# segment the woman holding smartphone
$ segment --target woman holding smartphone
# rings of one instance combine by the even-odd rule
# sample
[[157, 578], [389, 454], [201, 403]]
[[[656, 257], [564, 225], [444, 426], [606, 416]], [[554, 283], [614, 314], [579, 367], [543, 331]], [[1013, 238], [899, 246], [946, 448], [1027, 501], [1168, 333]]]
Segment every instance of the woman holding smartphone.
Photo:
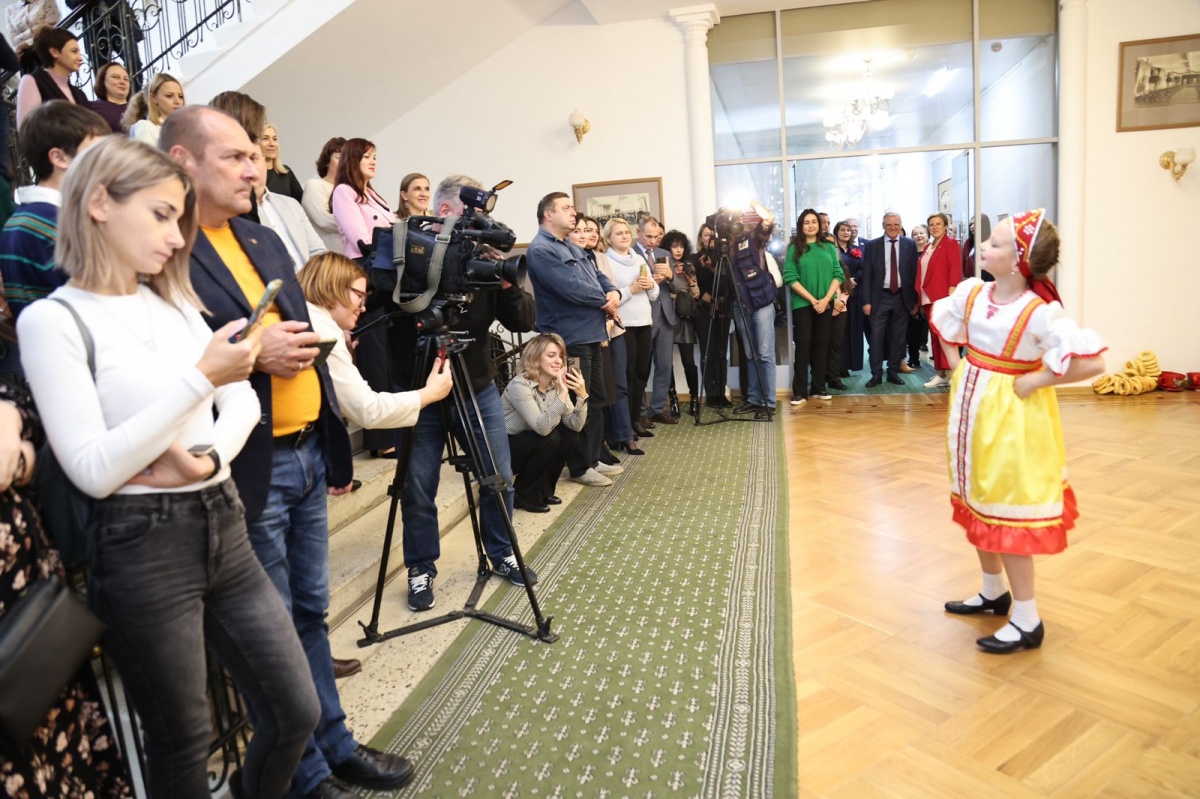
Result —
[[658, 297], [660, 289], [643, 257], [632, 249], [634, 238], [630, 224], [618, 217], [614, 217], [605, 224], [602, 235], [608, 247], [605, 253], [612, 269], [613, 282], [620, 294], [620, 316], [625, 327], [627, 362], [627, 385], [632, 429], [637, 436], [645, 436], [647, 431], [640, 423], [638, 417], [651, 367], [652, 310], [650, 303]]
[[556, 483], [586, 421], [588, 392], [577, 366], [566, 368], [566, 345], [558, 334], [540, 334], [525, 345], [520, 360], [520, 374], [510, 381], [502, 397], [506, 428], [509, 438], [512, 468], [514, 473], [515, 508], [535, 513], [547, 513], [550, 505], [562, 504], [555, 494]]
[[367, 277], [365, 271], [352, 260], [334, 253], [324, 253], [309, 260], [297, 276], [308, 303], [308, 310], [313, 329], [322, 337], [317, 346], [330, 348], [327, 362], [340, 408], [347, 420], [365, 429], [410, 427], [416, 424], [421, 409], [446, 397], [452, 388], [451, 372], [441, 358], [437, 358], [423, 388], [418, 390], [398, 393], [373, 391], [354, 364], [347, 336], [357, 325], [367, 300]]
[[246, 322], [242, 319], [210, 332], [189, 279], [189, 253], [196, 234], [196, 197], [189, 176], [163, 153], [128, 139], [111, 136], [76, 159], [64, 183], [55, 262], [71, 279], [48, 299], [29, 306], [19, 319], [23, 365], [54, 453], [74, 485], [94, 498], [88, 602], [107, 627], [103, 642], [122, 674], [145, 729], [147, 791], [152, 798], [208, 795], [208, 749], [212, 734], [206, 694], [206, 647], [213, 651], [250, 704], [256, 720], [242, 768], [231, 777], [235, 795], [283, 797], [320, 711], [306, 660], [290, 616], [249, 545], [243, 509], [228, 468], [260, 418], [258, 399], [247, 381], [259, 347], [257, 332], [235, 344], [228, 341]]

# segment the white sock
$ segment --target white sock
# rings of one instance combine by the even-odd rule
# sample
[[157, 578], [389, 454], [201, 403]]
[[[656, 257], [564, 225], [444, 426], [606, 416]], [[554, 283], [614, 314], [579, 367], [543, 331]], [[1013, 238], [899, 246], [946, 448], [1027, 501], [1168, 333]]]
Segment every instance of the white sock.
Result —
[[976, 595], [964, 601], [963, 604], [969, 606], [978, 606], [982, 605], [984, 599], [993, 600], [1003, 595], [1008, 590], [1005, 584], [1003, 573], [991, 574], [983, 571], [983, 579], [982, 588], [980, 595]]
[[1041, 622], [1037, 611], [1035, 598], [1024, 601], [1013, 601], [1010, 622], [994, 634], [999, 641], [1012, 642], [1019, 640], [1020, 636], [1016, 628], [1027, 633], [1033, 632]]

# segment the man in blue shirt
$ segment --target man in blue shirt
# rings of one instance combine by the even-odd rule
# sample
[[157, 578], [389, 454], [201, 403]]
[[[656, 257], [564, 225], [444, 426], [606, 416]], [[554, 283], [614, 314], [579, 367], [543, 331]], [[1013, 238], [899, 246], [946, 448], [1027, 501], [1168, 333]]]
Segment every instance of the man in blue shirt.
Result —
[[[534, 288], [539, 333], [556, 333], [565, 339], [568, 357], [577, 358], [589, 395], [589, 412], [577, 449], [567, 461], [571, 479], [584, 485], [607, 486], [612, 482], [597, 470], [603, 441], [603, 414], [598, 412], [607, 406], [601, 344], [608, 341], [606, 325], [608, 315], [616, 314], [620, 295], [608, 278], [594, 268], [584, 252], [566, 239], [576, 223], [576, 212], [567, 194], [556, 191], [545, 196], [538, 204], [537, 212], [540, 228], [526, 252], [528, 272]], [[612, 473], [619, 473], [619, 467], [608, 467]]]

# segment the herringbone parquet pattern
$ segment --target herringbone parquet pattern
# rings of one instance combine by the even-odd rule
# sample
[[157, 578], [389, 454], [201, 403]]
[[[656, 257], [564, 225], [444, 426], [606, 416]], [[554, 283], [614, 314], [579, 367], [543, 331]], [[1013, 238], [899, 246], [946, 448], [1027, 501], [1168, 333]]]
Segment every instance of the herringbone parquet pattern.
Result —
[[1038, 599], [1047, 634], [1043, 649], [1001, 658], [978, 653], [973, 640], [1001, 625], [997, 618], [947, 616], [941, 606], [947, 598], [964, 598], [978, 590], [978, 564], [960, 529], [950, 522], [944, 447], [945, 395], [888, 398], [888, 402], [846, 398], [782, 413], [789, 473], [793, 638], [797, 685], [799, 777], [802, 797], [947, 797], [1200, 797], [1200, 405], [1200, 396], [1188, 393], [1106, 401], [1084, 393], [1067, 393], [1061, 398], [1069, 466], [1083, 515], [1066, 552], [1038, 560]]

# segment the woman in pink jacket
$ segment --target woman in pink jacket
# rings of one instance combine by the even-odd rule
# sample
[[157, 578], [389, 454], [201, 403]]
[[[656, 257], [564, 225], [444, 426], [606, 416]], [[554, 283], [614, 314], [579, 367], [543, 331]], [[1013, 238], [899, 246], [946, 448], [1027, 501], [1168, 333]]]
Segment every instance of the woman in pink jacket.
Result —
[[[372, 142], [359, 138], [350, 138], [343, 145], [338, 165], [336, 183], [330, 199], [330, 207], [343, 242], [345, 255], [358, 262], [370, 272], [360, 245], [371, 246], [374, 228], [392, 227], [397, 221], [397, 217], [380, 195], [370, 185], [376, 171], [376, 148]], [[393, 391], [391, 360], [387, 344], [386, 325], [379, 325], [358, 338], [356, 353], [357, 367], [373, 391], [380, 392]], [[396, 429], [373, 429], [363, 431], [363, 445], [374, 457], [395, 458]], [[379, 297], [368, 297], [366, 309], [360, 320], [360, 327], [383, 314]]]

